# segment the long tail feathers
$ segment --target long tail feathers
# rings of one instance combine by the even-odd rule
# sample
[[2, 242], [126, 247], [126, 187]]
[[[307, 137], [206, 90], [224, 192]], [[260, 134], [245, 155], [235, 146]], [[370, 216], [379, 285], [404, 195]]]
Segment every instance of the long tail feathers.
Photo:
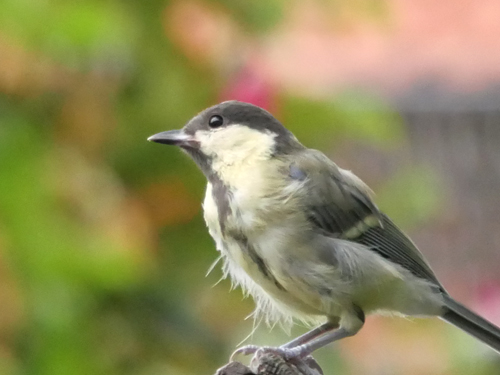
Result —
[[496, 351], [500, 353], [500, 328], [494, 325], [454, 300], [450, 296], [445, 296], [445, 302], [447, 311], [440, 317], [442, 319], [466, 332], [489, 346]]

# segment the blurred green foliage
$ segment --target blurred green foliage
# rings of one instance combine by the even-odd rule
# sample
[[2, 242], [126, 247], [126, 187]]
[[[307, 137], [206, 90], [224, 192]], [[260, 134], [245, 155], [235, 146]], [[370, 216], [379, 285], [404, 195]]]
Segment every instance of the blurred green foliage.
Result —
[[[235, 344], [249, 333], [253, 324], [242, 319], [252, 310], [252, 301], [242, 301], [240, 292], [228, 294], [229, 282], [211, 288], [221, 274], [216, 271], [206, 279], [202, 277], [217, 255], [201, 219], [200, 205], [205, 179], [182, 153], [147, 143], [146, 137], [159, 131], [179, 127], [200, 110], [216, 102], [233, 75], [223, 67], [202, 58], [193, 60], [170, 28], [172, 12], [184, 4], [179, 1], [79, 1], [3, 0], [0, 4], [0, 374], [208, 374], [224, 363]], [[277, 114], [306, 145], [324, 149], [352, 141], [390, 153], [405, 141], [400, 119], [371, 98], [365, 103], [357, 96], [348, 95], [330, 100], [311, 99], [280, 91], [271, 99], [280, 109]], [[239, 27], [247, 40], [258, 40], [283, 19], [287, 2], [277, 0], [247, 1], [213, 1], [191, 2], [221, 13]], [[398, 203], [424, 217], [435, 204], [432, 181], [427, 183], [422, 170], [394, 177], [392, 192], [408, 191], [404, 198], [395, 194]], [[345, 358], [323, 354], [332, 373], [349, 368]], [[353, 103], [365, 108], [375, 106], [371, 110], [352, 110]], [[274, 341], [285, 340], [284, 336], [274, 331]]]

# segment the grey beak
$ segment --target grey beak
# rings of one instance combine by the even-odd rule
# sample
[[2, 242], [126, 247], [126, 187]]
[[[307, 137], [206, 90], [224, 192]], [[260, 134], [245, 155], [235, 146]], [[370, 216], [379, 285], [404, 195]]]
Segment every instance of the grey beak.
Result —
[[197, 143], [192, 136], [188, 135], [182, 130], [173, 130], [169, 131], [162, 132], [151, 136], [146, 140], [153, 142], [170, 145], [174, 145], [182, 147], [195, 147]]

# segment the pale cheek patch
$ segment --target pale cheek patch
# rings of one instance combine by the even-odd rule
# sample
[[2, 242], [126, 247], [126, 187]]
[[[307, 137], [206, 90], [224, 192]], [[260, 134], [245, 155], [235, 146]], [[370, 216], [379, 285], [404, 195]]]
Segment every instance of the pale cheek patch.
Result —
[[241, 154], [252, 151], [261, 154], [268, 154], [273, 149], [275, 142], [275, 134], [262, 132], [242, 125], [231, 125], [226, 128], [210, 131], [198, 131], [195, 136], [200, 143], [201, 149], [206, 155], [221, 155], [223, 153]]
[[262, 132], [242, 125], [232, 125], [218, 130], [206, 131], [198, 131], [195, 135], [197, 140], [200, 144], [200, 148], [203, 153], [211, 158], [212, 165], [212, 169], [220, 175], [224, 180], [224, 174], [228, 177], [233, 173], [232, 169], [236, 170], [244, 166], [250, 166], [270, 157], [275, 147], [275, 134]]

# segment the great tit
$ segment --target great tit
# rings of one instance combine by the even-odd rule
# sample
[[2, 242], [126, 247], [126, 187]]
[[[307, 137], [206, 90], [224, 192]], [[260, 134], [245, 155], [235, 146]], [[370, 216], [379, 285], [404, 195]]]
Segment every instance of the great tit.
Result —
[[[255, 299], [257, 311], [269, 321], [282, 319], [289, 322], [296, 318], [312, 322], [323, 321], [317, 328], [273, 350], [288, 359], [306, 357], [315, 350], [337, 340], [354, 335], [362, 328], [367, 314], [393, 313], [405, 316], [436, 316], [456, 326], [500, 352], [500, 329], [454, 300], [441, 284], [417, 247], [374, 203], [370, 189], [354, 174], [339, 167], [321, 152], [307, 148], [269, 112], [251, 104], [235, 101], [227, 101], [204, 110], [188, 122], [183, 129], [163, 132], [150, 136], [149, 141], [178, 146], [194, 160], [208, 180], [203, 206], [205, 222], [223, 261], [223, 272]], [[249, 345], [239, 349], [237, 353], [249, 354], [258, 350], [257, 346]]]

